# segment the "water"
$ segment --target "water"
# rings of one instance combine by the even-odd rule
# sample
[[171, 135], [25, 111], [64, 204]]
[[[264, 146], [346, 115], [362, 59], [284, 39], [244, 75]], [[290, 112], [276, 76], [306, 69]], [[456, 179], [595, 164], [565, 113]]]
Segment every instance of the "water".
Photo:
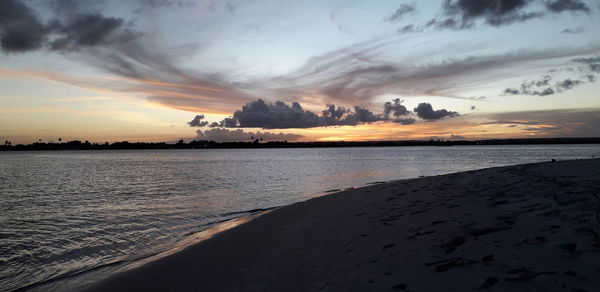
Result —
[[[284, 205], [304, 200], [330, 190], [364, 185], [373, 182], [447, 173], [489, 167], [541, 161], [599, 157], [600, 145], [544, 145], [540, 146], [477, 146], [277, 149], [171, 150], [16, 152], [0, 152], [0, 290], [5, 291], [43, 283], [68, 282], [74, 283], [89, 271], [104, 267], [118, 266], [168, 249], [191, 234], [207, 228], [216, 222], [244, 215], [244, 211]], [[51, 288], [64, 290], [74, 286], [61, 284]]]

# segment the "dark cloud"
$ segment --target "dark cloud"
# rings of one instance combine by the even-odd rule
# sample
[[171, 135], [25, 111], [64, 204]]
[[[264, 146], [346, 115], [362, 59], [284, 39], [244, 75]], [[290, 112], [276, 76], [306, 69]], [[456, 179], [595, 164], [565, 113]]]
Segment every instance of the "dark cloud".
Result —
[[37, 16], [30, 8], [19, 1], [15, 0], [2, 0], [0, 3], [0, 37], [1, 49], [6, 52], [24, 52], [39, 49], [44, 45], [48, 32], [47, 28], [40, 21]]
[[124, 28], [124, 20], [119, 18], [106, 17], [98, 13], [79, 13], [78, 8], [80, 3], [69, 0], [58, 0], [50, 3], [55, 8], [58, 14], [47, 25], [42, 22], [31, 8], [16, 0], [1, 0], [0, 5], [0, 38], [2, 50], [6, 52], [23, 52], [45, 48], [53, 50], [76, 50], [82, 47], [89, 47], [127, 42], [136, 36], [133, 30]]
[[398, 98], [392, 100], [392, 102], [386, 102], [384, 105], [384, 109], [383, 116], [384, 114], [384, 119], [389, 119], [391, 113], [394, 117], [398, 117], [406, 115], [410, 113], [410, 111], [403, 105], [402, 104], [403, 101]]
[[445, 109], [438, 110], [434, 110], [431, 104], [427, 103], [419, 103], [417, 107], [414, 110], [418, 117], [427, 120], [436, 120], [448, 117], [455, 117], [460, 115], [457, 112], [449, 111]]
[[472, 26], [471, 23], [466, 23], [461, 25], [460, 26], [458, 21], [452, 18], [448, 18], [442, 19], [433, 18], [428, 22], [426, 24], [427, 27], [434, 27], [437, 29], [450, 29], [469, 28]]
[[595, 57], [580, 58], [576, 58], [572, 60], [579, 64], [583, 64], [587, 67], [582, 69], [588, 72], [588, 74], [593, 74], [600, 73], [600, 56], [593, 56]]
[[204, 127], [208, 125], [209, 125], [209, 123], [208, 121], [204, 121], [202, 120], [206, 117], [203, 115], [196, 115], [192, 121], [188, 122], [188, 125], [191, 127]]
[[324, 120], [312, 112], [302, 109], [299, 103], [294, 102], [291, 107], [280, 101], [273, 103], [265, 103], [262, 99], [252, 102], [250, 102], [243, 106], [241, 110], [237, 110], [233, 115], [233, 120], [235, 120], [236, 124], [225, 122], [223, 126], [230, 127], [257, 127], [270, 129], [285, 128], [303, 128], [318, 127], [324, 125]]
[[[293, 102], [291, 106], [281, 101], [273, 103], [268, 103], [261, 99], [246, 104], [239, 110], [235, 111], [233, 115], [219, 122], [212, 122], [209, 127], [244, 128], [283, 129], [292, 128], [308, 128], [334, 126], [354, 126], [362, 124], [384, 121], [407, 125], [416, 123], [416, 119], [412, 118], [413, 113], [402, 106], [402, 101], [398, 98], [384, 104], [383, 113], [379, 114], [374, 113], [366, 107], [356, 106], [352, 108], [338, 107], [332, 104], [327, 105], [320, 115], [304, 109], [298, 102]], [[419, 117], [429, 120], [458, 116], [457, 112], [451, 112], [444, 109], [436, 111], [417, 113]], [[430, 104], [420, 104], [421, 110], [424, 105]], [[197, 116], [192, 122], [196, 121]], [[203, 116], [197, 122], [199, 123]]]
[[473, 111], [478, 110], [476, 106], [474, 105], [470, 107], [470, 110]]
[[543, 17], [546, 14], [543, 12], [527, 12], [529, 13], [524, 13], [507, 15], [494, 17], [491, 17], [486, 20], [489, 25], [496, 26], [501, 26], [511, 24], [517, 22], [522, 22]]
[[541, 96], [545, 96], [554, 94], [557, 92], [552, 88], [548, 87], [539, 89], [533, 88], [533, 86], [529, 83], [522, 83], [520, 89], [512, 88], [507, 88], [504, 90], [502, 95], [524, 95]]
[[415, 123], [416, 121], [416, 119], [412, 118], [397, 118], [390, 121], [392, 121], [392, 122], [403, 125], [410, 125]]
[[555, 0], [546, 2], [546, 8], [550, 11], [556, 13], [560, 13], [566, 11], [581, 12], [590, 13], [591, 11], [589, 7], [584, 3], [579, 0]]
[[585, 29], [582, 27], [576, 27], [574, 28], [567, 28], [562, 31], [562, 33], [569, 34], [579, 34], [585, 32]]
[[100, 45], [108, 45], [112, 43], [120, 43], [129, 41], [136, 37], [136, 33], [130, 30], [119, 31], [123, 26], [124, 20], [119, 18], [109, 17], [105, 17], [99, 14], [87, 13], [73, 16], [70, 20], [64, 22], [56, 19], [50, 26], [57, 36], [53, 41], [49, 43], [49, 47], [54, 50], [76, 50], [82, 47], [90, 47]]
[[416, 26], [412, 24], [408, 25], [406, 25], [401, 28], [400, 27], [397, 31], [402, 34], [407, 33], [414, 33], [421, 32], [424, 30], [420, 27]]
[[388, 17], [385, 18], [386, 21], [391, 21], [393, 22], [401, 20], [405, 15], [414, 13], [416, 9], [416, 5], [415, 3], [411, 3], [409, 4], [405, 3], [400, 5], [398, 9]]
[[365, 108], [358, 106], [354, 106], [354, 111], [333, 105], [328, 105], [320, 116], [308, 110], [304, 110], [298, 102], [293, 102], [291, 107], [283, 102], [279, 101], [272, 103], [267, 103], [260, 99], [256, 101], [250, 102], [243, 106], [241, 110], [237, 110], [231, 118], [224, 119], [219, 125], [225, 127], [257, 128], [274, 129], [297, 128], [307, 128], [329, 126], [354, 125], [382, 120], [381, 118]]
[[304, 136], [296, 134], [287, 133], [255, 132], [246, 132], [241, 129], [232, 130], [220, 128], [213, 128], [205, 131], [197, 130], [197, 140], [210, 140], [218, 142], [249, 142], [258, 139], [262, 139], [262, 141], [296, 141], [302, 139]]
[[443, 13], [450, 17], [442, 21], [435, 21], [435, 27], [442, 28], [463, 29], [472, 27], [477, 19], [482, 19], [488, 24], [494, 26], [500, 26], [510, 24], [516, 22], [521, 22], [532, 19], [541, 17], [545, 14], [541, 12], [527, 12], [521, 11], [533, 1], [529, 0], [489, 0], [485, 1], [471, 0], [445, 0], [443, 4]]
[[445, 0], [442, 5], [442, 14], [438, 16], [427, 23], [427, 26], [432, 26], [438, 29], [467, 29], [475, 26], [476, 21], [481, 20], [489, 25], [497, 27], [544, 17], [549, 13], [561, 13], [566, 11], [591, 13], [591, 10], [587, 5], [579, 0], [554, 0], [545, 2], [545, 10], [528, 10], [529, 6], [537, 1], [531, 0], [488, 0], [484, 1], [474, 0]]
[[475, 17], [500, 16], [510, 14], [517, 12], [524, 7], [529, 4], [530, 0], [489, 0], [485, 1], [471, 0], [446, 0], [443, 4], [445, 11], [449, 14], [458, 14], [467, 19]]
[[560, 91], [568, 90], [573, 88], [584, 83], [583, 81], [579, 80], [565, 79], [565, 80], [557, 82], [556, 85], [557, 89]]

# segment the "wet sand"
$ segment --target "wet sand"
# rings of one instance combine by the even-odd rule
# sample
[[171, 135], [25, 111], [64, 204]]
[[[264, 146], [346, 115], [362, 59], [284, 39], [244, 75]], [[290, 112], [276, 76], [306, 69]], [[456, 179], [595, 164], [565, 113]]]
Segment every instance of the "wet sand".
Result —
[[246, 223], [166, 257], [111, 277], [92, 286], [89, 291], [309, 291], [319, 290], [386, 291], [470, 291], [479, 290], [506, 291], [593, 291], [600, 286], [600, 250], [598, 243], [600, 232], [600, 159], [593, 159], [512, 166], [383, 183], [336, 193], [273, 210]]

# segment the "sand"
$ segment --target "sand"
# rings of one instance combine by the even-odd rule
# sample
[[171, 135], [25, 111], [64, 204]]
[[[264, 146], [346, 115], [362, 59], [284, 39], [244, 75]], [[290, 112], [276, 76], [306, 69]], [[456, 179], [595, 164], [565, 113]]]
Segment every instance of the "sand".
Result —
[[317, 290], [344, 291], [471, 291], [476, 290], [507, 291], [596, 291], [600, 285], [600, 249], [598, 245], [600, 194], [600, 159], [593, 159], [512, 166], [390, 182], [341, 192], [280, 208], [183, 250], [135, 269], [115, 275], [92, 286], [89, 291], [313, 291]]

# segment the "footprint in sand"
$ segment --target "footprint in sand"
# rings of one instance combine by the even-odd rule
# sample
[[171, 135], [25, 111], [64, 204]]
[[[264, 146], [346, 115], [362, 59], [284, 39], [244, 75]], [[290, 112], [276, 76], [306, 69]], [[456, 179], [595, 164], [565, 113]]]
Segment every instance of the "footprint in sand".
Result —
[[496, 285], [499, 281], [497, 278], [493, 277], [488, 277], [484, 282], [479, 288], [480, 289], [489, 289]]
[[395, 246], [394, 245], [393, 243], [389, 243], [391, 244], [387, 244], [383, 246], [382, 245], [382, 250], [384, 250], [388, 249]]

